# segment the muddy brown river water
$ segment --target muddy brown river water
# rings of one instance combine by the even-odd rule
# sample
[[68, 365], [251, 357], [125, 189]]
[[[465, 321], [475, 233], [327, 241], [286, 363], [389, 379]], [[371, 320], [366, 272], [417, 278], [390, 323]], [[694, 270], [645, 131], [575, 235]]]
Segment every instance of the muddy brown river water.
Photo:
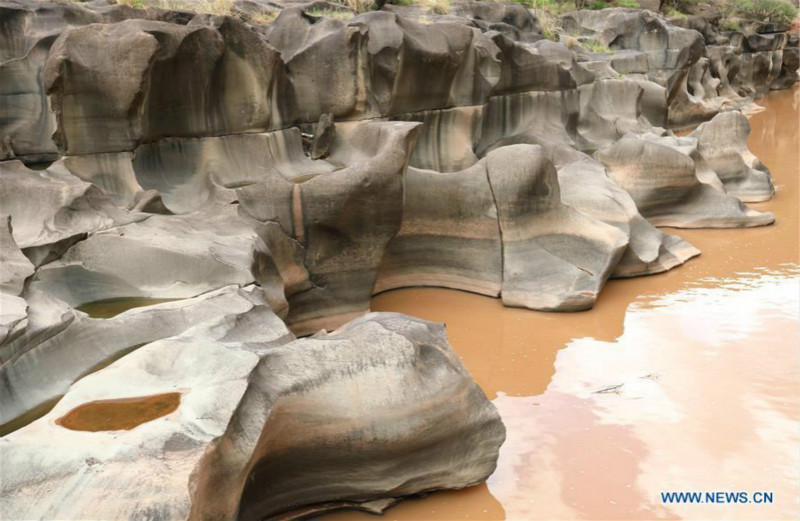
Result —
[[[750, 149], [771, 169], [778, 191], [772, 201], [751, 206], [776, 213], [777, 225], [762, 228], [730, 230], [672, 230], [702, 249], [701, 256], [666, 274], [610, 282], [591, 311], [568, 314], [543, 313], [502, 307], [500, 300], [443, 289], [404, 289], [376, 296], [372, 310], [402, 312], [447, 324], [450, 341], [479, 385], [499, 409], [508, 431], [496, 471], [486, 484], [461, 491], [436, 493], [404, 502], [386, 512], [386, 520], [465, 519], [475, 520], [634, 519], [795, 519], [800, 508], [799, 458], [800, 436], [800, 330], [800, 270], [798, 254], [798, 180], [799, 176], [798, 93], [797, 89], [771, 93], [759, 102], [767, 109], [751, 117]], [[672, 491], [772, 492], [772, 504], [664, 504], [659, 494]], [[376, 519], [366, 514], [340, 511], [325, 519]]]

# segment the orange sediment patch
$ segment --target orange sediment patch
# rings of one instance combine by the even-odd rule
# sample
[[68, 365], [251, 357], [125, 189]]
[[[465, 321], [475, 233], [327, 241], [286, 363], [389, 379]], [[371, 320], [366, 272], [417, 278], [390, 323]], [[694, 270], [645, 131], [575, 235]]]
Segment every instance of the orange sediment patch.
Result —
[[81, 405], [73, 409], [56, 421], [57, 424], [71, 430], [98, 432], [99, 431], [130, 430], [142, 424], [167, 415], [175, 411], [180, 404], [181, 394], [176, 392], [148, 396], [119, 399], [93, 401]]

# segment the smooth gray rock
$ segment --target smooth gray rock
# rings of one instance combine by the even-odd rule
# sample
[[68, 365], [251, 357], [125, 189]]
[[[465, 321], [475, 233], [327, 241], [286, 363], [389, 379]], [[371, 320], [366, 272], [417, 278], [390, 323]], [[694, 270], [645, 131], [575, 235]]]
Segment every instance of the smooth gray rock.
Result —
[[146, 220], [97, 233], [73, 246], [59, 259], [40, 268], [35, 276], [34, 285], [74, 307], [91, 302], [124, 297], [165, 298], [183, 298], [192, 297], [230, 284], [245, 285], [255, 282], [251, 269], [258, 247], [256, 234], [240, 219], [235, 204], [214, 209], [209, 207], [200, 213], [177, 216], [165, 215], [152, 215]]
[[[270, 126], [271, 110], [270, 90], [278, 60], [277, 52], [234, 18], [197, 18], [187, 25], [145, 20], [127, 20], [113, 24], [94, 24], [66, 31], [54, 43], [44, 68], [45, 85], [58, 121], [58, 130], [53, 137], [61, 150], [69, 154], [88, 154], [131, 151], [140, 143], [164, 137], [193, 137], [265, 130]], [[92, 52], [99, 48], [105, 49], [102, 53]]]
[[221, 197], [228, 200], [233, 198], [232, 189], [276, 178], [298, 178], [332, 172], [338, 167], [324, 160], [313, 161], [304, 155], [299, 131], [295, 128], [276, 132], [237, 134], [229, 136], [200, 138], [171, 138], [140, 146], [136, 151], [132, 168], [139, 185], [144, 189], [157, 191], [161, 196], [165, 206], [174, 213], [184, 213], [197, 211]]
[[328, 161], [345, 167], [326, 174], [299, 177], [291, 181], [275, 176], [269, 179], [237, 190], [242, 215], [250, 222], [272, 255], [289, 304], [287, 322], [296, 334], [309, 334], [323, 328], [333, 328], [367, 311], [378, 269], [388, 244], [400, 229], [403, 209], [403, 176], [416, 134], [417, 123], [367, 122], [350, 124], [337, 123], [335, 136]]
[[[261, 353], [270, 347], [290, 340], [280, 320], [251, 322], [245, 320], [248, 310], [218, 310], [219, 315], [175, 336], [147, 344], [104, 369], [77, 381], [49, 414], [24, 428], [0, 439], [0, 456], [13, 473], [5, 473], [0, 488], [0, 507], [6, 516], [19, 519], [89, 519], [187, 519], [194, 498], [193, 485], [198, 465], [215, 440], [224, 433], [247, 391], [253, 369], [258, 365]], [[179, 393], [180, 403], [175, 411], [127, 430], [102, 430], [95, 432], [69, 429], [56, 422], [76, 407], [100, 400], [131, 399], [156, 396], [165, 393]]]
[[11, 216], [0, 214], [0, 262], [2, 262], [2, 270], [0, 273], [0, 291], [17, 296], [21, 294], [24, 288], [25, 280], [33, 274], [35, 270], [34, 266], [30, 262], [24, 255], [18, 246], [13, 236]]
[[201, 322], [226, 315], [252, 313], [261, 323], [274, 329], [286, 331], [279, 319], [265, 306], [265, 302], [259, 291], [252, 286], [246, 289], [229, 286], [194, 298], [134, 308], [108, 319], [92, 318], [82, 312], [72, 309], [63, 302], [35, 288], [26, 295], [29, 306], [29, 323], [21, 334], [0, 346], [1, 367], [0, 424], [4, 424], [65, 393], [71, 384], [99, 364], [116, 358], [141, 345], [178, 334]]
[[447, 342], [443, 326], [393, 313], [374, 313], [359, 318], [331, 333], [323, 333], [269, 350], [251, 375], [251, 382], [224, 435], [215, 442], [197, 469], [191, 518], [205, 520], [236, 519], [261, 519], [314, 504], [321, 510], [341, 507], [342, 502], [354, 503], [402, 497], [432, 490], [462, 488], [483, 481], [495, 468], [499, 447], [506, 434], [496, 409], [474, 383]]
[[603, 165], [591, 157], [561, 145], [543, 147], [557, 168], [562, 202], [598, 220], [618, 228], [628, 236], [628, 243], [624, 253], [614, 268], [611, 278], [632, 277], [660, 273], [673, 268], [700, 254], [699, 250], [679, 237], [666, 234], [649, 223], [639, 212], [634, 201], [626, 191], [609, 179]]
[[745, 202], [758, 202], [770, 199], [774, 193], [774, 189], [769, 170], [748, 149], [746, 140], [750, 132], [750, 127], [747, 117], [738, 112], [724, 112], [714, 117], [711, 121], [701, 124], [691, 135], [697, 138], [697, 150], [717, 175], [727, 192]]
[[131, 214], [116, 207], [97, 186], [82, 181], [68, 172], [61, 162], [44, 171], [30, 170], [19, 161], [0, 161], [0, 205], [6, 213], [10, 215], [13, 223], [13, 237], [18, 246], [23, 249], [36, 265], [57, 257], [70, 245], [90, 233], [143, 219], [143, 215]]
[[447, 173], [411, 168], [406, 172], [402, 226], [396, 237], [392, 239], [383, 258], [374, 291], [377, 293], [391, 289], [413, 286], [433, 286], [464, 290], [495, 297], [499, 296], [503, 278], [502, 244], [496, 206], [487, 175], [485, 159], [462, 171]]
[[635, 138], [624, 138], [612, 146], [599, 151], [596, 156], [606, 167], [610, 178], [632, 195], [640, 212], [654, 225], [687, 228], [711, 227], [715, 228], [761, 226], [774, 222], [774, 215], [768, 212], [762, 213], [748, 208], [736, 198], [700, 181], [697, 177], [695, 163], [689, 156], [671, 147], [651, 140]]
[[7, 215], [0, 215], [0, 276], [0, 345], [14, 331], [25, 327], [27, 315], [27, 304], [24, 299], [20, 297], [24, 289], [26, 280], [34, 273], [35, 269], [19, 248], [12, 235], [12, 228], [11, 217]]
[[624, 252], [628, 238], [616, 228], [596, 220], [562, 203], [556, 168], [545, 156], [540, 146], [514, 145], [492, 151], [487, 156], [488, 177], [497, 208], [498, 217], [503, 243], [503, 271], [502, 300], [505, 305], [542, 310], [574, 311], [591, 308], [600, 290]]

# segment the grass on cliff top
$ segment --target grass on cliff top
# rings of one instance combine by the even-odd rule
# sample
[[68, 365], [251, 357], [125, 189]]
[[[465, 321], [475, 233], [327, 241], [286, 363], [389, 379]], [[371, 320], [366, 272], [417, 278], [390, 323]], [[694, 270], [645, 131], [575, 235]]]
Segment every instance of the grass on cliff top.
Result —
[[[721, 13], [724, 20], [721, 24], [724, 29], [735, 30], [739, 23], [728, 20], [735, 17], [767, 22], [790, 23], [798, 17], [798, 7], [793, 0], [703, 0]], [[540, 21], [545, 37], [558, 41], [561, 31], [559, 16], [566, 12], [583, 9], [595, 10], [610, 7], [639, 8], [637, 0], [509, 0], [534, 11]], [[141, 9], [152, 7], [167, 9], [187, 10], [203, 14], [226, 15], [243, 18], [252, 23], [265, 25], [273, 21], [278, 12], [253, 15], [245, 15], [234, 7], [234, 0], [117, 0], [118, 3]], [[447, 14], [450, 10], [450, 0], [385, 0], [388, 4], [403, 5], [416, 5], [434, 14]], [[684, 18], [702, 0], [663, 0], [662, 9], [665, 16]], [[379, 0], [330, 0], [358, 13], [369, 11], [378, 8]], [[311, 16], [328, 17], [345, 20], [353, 17], [349, 12], [332, 9], [316, 9], [308, 12]]]
[[[719, 12], [722, 18], [721, 25], [737, 27], [738, 31], [738, 22], [729, 19], [736, 17], [763, 22], [773, 22], [789, 24], [798, 17], [798, 7], [795, 0], [704, 0], [703, 5]], [[689, 14], [700, 4], [700, 0], [665, 0], [662, 5], [662, 11], [665, 16], [684, 18]]]

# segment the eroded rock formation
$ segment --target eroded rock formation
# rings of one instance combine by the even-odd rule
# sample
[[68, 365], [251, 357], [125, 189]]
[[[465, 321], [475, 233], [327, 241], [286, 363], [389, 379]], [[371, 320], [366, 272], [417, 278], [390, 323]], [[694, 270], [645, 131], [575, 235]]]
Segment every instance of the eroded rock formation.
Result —
[[[224, 312], [175, 336], [152, 342], [104, 369], [77, 382], [48, 415], [28, 427], [0, 439], [0, 457], [15, 472], [3, 475], [0, 509], [11, 518], [206, 519], [261, 519], [290, 511], [320, 511], [368, 503], [364, 508], [388, 507], [398, 498], [439, 489], [464, 487], [483, 482], [496, 467], [497, 452], [506, 434], [496, 409], [474, 383], [446, 341], [443, 326], [396, 314], [371, 314], [359, 318], [335, 332], [287, 343], [288, 330], [265, 306], [256, 306], [244, 313]], [[157, 399], [176, 395], [177, 405], [159, 412]], [[125, 428], [108, 429], [110, 413]], [[105, 417], [90, 410], [103, 405]]]
[[[767, 200], [774, 192], [768, 168], [747, 150], [748, 119], [739, 111], [768, 89], [790, 87], [797, 79], [797, 38], [782, 32], [725, 32], [694, 16], [676, 25], [651, 12], [624, 8], [565, 14], [563, 43], [546, 40], [535, 14], [518, 4], [454, 1], [447, 13], [395, 4], [345, 20], [314, 14], [328, 3], [238, 3], [238, 18], [109, 5], [0, 0], [0, 261], [0, 421], [2, 462], [16, 471], [3, 479], [2, 510], [13, 517], [221, 519], [291, 517], [342, 507], [380, 511], [404, 496], [477, 484], [492, 472], [505, 433], [499, 417], [448, 346], [441, 326], [394, 314], [367, 314], [373, 293], [420, 284], [459, 289], [501, 298], [504, 304], [554, 312], [591, 308], [608, 278], [646, 275], [675, 268], [700, 251], [655, 227], [738, 227], [770, 224], [776, 217], [749, 209], [744, 203]], [[109, 432], [80, 429], [95, 407], [110, 412], [116, 407], [142, 415]], [[268, 26], [251, 23], [261, 11], [280, 12]], [[699, 125], [693, 133], [678, 138], [670, 129]], [[91, 310], [121, 310], [102, 319]]]

